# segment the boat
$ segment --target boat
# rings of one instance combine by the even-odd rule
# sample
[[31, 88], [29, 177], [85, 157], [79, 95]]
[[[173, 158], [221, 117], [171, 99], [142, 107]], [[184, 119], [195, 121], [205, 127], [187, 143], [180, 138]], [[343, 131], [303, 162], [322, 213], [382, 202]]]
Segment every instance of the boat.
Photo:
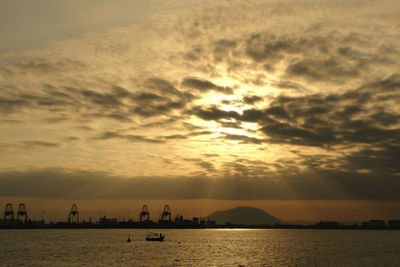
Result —
[[144, 240], [149, 241], [163, 241], [165, 236], [161, 232], [160, 234], [151, 232], [146, 235], [146, 239]]

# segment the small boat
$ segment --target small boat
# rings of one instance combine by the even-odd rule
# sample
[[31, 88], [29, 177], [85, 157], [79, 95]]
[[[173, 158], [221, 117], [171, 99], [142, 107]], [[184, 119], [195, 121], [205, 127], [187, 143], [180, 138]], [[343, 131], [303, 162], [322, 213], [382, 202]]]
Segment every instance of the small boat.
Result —
[[161, 234], [163, 233], [157, 234], [159, 233], [153, 233], [151, 232], [146, 235], [146, 239], [144, 240], [149, 241], [163, 241], [165, 236], [166, 235]]
[[129, 236], [126, 242], [131, 242], [130, 235]]

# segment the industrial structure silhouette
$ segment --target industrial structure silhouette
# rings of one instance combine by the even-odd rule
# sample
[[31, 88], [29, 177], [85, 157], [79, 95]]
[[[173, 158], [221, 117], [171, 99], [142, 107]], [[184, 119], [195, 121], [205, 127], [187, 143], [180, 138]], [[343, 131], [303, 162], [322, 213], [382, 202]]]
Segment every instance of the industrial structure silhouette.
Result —
[[52, 222], [46, 224], [43, 215], [42, 220], [36, 221], [32, 221], [28, 216], [26, 205], [23, 203], [19, 203], [18, 209], [15, 215], [12, 203], [7, 203], [5, 207], [3, 219], [0, 222], [0, 228], [10, 229], [19, 228], [213, 228], [217, 227], [222, 228], [266, 228], [289, 229], [393, 229], [400, 229], [400, 220], [388, 220], [387, 223], [383, 220], [372, 220], [364, 222], [360, 225], [356, 224], [348, 225], [341, 224], [334, 221], [321, 221], [314, 224], [306, 225], [296, 225], [283, 223], [279, 223], [272, 225], [256, 225], [234, 224], [231, 222], [227, 222], [217, 225], [215, 221], [206, 218], [194, 217], [190, 220], [184, 219], [183, 215], [177, 213], [174, 220], [172, 220], [172, 212], [169, 205], [165, 205], [163, 210], [159, 215], [158, 223], [150, 220], [150, 213], [147, 204], [144, 204], [138, 215], [138, 220], [128, 219], [119, 220], [116, 218], [108, 218], [105, 216], [101, 217], [97, 222], [92, 222], [91, 217], [88, 221], [80, 220], [80, 214], [77, 204], [74, 203], [68, 213], [67, 222], [64, 221]]

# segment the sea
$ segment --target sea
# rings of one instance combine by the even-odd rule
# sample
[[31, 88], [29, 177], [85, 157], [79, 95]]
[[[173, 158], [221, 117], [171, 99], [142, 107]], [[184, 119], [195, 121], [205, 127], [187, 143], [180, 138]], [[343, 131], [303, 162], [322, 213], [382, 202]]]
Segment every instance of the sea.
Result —
[[[20, 230], [0, 230], [0, 266], [161, 266], [400, 266], [400, 231], [382, 230], [333, 230], [267, 229], [158, 229], [151, 230], [136, 229], [24, 229]], [[166, 234], [164, 242], [151, 242], [145, 241], [145, 236], [150, 231]], [[132, 242], [126, 242], [130, 235]]]

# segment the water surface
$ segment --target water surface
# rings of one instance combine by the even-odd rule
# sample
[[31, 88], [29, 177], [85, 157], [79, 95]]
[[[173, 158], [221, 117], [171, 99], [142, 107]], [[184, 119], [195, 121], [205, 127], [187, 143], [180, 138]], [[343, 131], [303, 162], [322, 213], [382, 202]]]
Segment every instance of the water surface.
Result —
[[[344, 230], [264, 230], [206, 229], [187, 230], [181, 229], [153, 230], [167, 234], [164, 242], [147, 242], [143, 239], [148, 230], [134, 229], [103, 229], [25, 230], [0, 230], [0, 258], [1, 266], [122, 266], [400, 266], [400, 231]], [[127, 236], [131, 235], [132, 243], [126, 243]]]

